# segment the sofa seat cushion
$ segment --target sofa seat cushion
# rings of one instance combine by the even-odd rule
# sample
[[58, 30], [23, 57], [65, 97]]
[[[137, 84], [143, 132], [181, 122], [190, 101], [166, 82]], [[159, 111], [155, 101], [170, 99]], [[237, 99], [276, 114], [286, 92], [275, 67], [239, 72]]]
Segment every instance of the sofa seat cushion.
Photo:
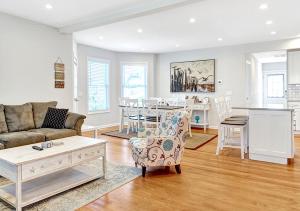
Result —
[[8, 131], [8, 130], [5, 118], [4, 109], [4, 107], [1, 103], [0, 105], [0, 134], [3, 133], [7, 133]]
[[21, 146], [30, 144], [39, 143], [45, 141], [45, 135], [39, 133], [33, 132], [23, 131], [19, 131], [21, 132], [16, 132], [6, 133], [0, 134], [0, 143], [4, 145], [4, 148], [9, 148]]
[[35, 124], [35, 128], [41, 128], [45, 118], [47, 112], [49, 107], [54, 108], [57, 106], [57, 102], [56, 101], [52, 101], [50, 102], [33, 102], [31, 103], [33, 108], [33, 115]]
[[61, 129], [45, 128], [42, 128], [38, 129], [33, 129], [29, 131], [33, 132], [40, 133], [45, 135], [46, 137], [46, 141], [53, 140], [57, 139], [64, 138], [72, 136], [76, 136], [77, 134], [76, 130], [68, 129]]
[[21, 105], [5, 105], [4, 108], [7, 126], [9, 132], [25, 131], [31, 129], [35, 128], [34, 120], [33, 117], [32, 106], [29, 102], [25, 104]]

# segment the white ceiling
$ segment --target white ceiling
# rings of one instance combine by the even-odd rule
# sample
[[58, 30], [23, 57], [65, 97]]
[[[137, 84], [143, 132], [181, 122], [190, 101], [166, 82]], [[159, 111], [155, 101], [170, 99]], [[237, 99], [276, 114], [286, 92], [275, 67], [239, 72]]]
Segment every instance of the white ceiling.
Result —
[[[109, 13], [122, 8], [133, 5], [137, 3], [143, 2], [147, 2], [149, 0], [0, 0], [0, 11], [6, 13], [10, 14], [38, 22], [58, 28], [84, 21], [92, 18], [102, 13]], [[51, 4], [54, 8], [51, 10], [47, 10], [45, 7], [46, 4]]]
[[[221, 46], [283, 39], [287, 38], [294, 37], [300, 34], [300, 15], [299, 11], [300, 5], [300, 0], [206, 0], [200, 2], [137, 18], [111, 24], [75, 33], [78, 42], [89, 45], [117, 51], [142, 52], [149, 52], [158, 53]], [[268, 3], [270, 9], [262, 11], [258, 8], [263, 3]], [[197, 20], [193, 25], [188, 22], [191, 16]], [[273, 25], [267, 25], [264, 23], [269, 20], [273, 20]], [[137, 28], [142, 28], [144, 33], [137, 33]], [[270, 35], [270, 31], [276, 31], [277, 35]], [[224, 38], [222, 42], [216, 40], [220, 37]], [[105, 38], [102, 40], [98, 39], [99, 35]], [[176, 47], [177, 43], [180, 47]]]
[[[127, 11], [139, 4], [150, 9], [150, 3], [160, 5], [159, 2], [167, 2], [171, 4], [177, 2], [182, 2], [179, 0], [59, 0], [0, 0], [0, 11], [49, 25], [61, 29], [69, 27], [93, 20], [94, 26], [98, 19], [109, 19], [105, 22], [114, 22], [114, 23], [74, 33], [79, 43], [117, 51], [162, 53], [165, 52], [189, 50], [194, 49], [212, 47], [232, 45], [255, 42], [276, 40], [294, 37], [300, 34], [300, 0], [187, 0], [185, 1], [193, 3], [179, 5], [162, 10], [157, 10], [150, 12], [142, 12], [133, 19], [129, 19], [124, 15], [123, 21], [119, 21], [120, 17], [113, 19], [111, 14], [115, 15], [120, 11]], [[269, 6], [269, 9], [263, 11], [258, 9], [259, 5], [266, 2]], [[47, 2], [54, 6], [52, 10], [44, 9]], [[195, 18], [196, 22], [192, 24], [188, 22], [190, 18]], [[268, 25], [264, 24], [268, 20], [272, 20], [274, 24]], [[137, 28], [142, 28], [144, 33], [137, 33]], [[277, 35], [270, 35], [270, 31], [276, 31]], [[99, 36], [105, 38], [100, 41]], [[223, 38], [221, 42], [216, 39]]]

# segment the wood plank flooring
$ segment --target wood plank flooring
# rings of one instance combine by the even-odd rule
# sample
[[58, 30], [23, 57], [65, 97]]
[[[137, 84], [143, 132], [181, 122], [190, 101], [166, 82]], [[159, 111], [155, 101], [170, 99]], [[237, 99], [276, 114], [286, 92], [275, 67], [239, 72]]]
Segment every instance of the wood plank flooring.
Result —
[[[127, 211], [135, 211], [184, 210], [188, 211], [193, 210], [214, 210], [229, 211], [268, 210], [272, 211], [291, 210], [300, 210], [300, 138], [296, 137], [296, 156], [293, 163], [287, 165], [283, 165], [240, 159], [240, 154], [238, 149], [225, 149], [220, 156], [215, 156], [216, 143], [216, 139], [196, 150], [185, 150], [182, 165], [182, 175], [175, 174], [175, 167], [169, 168], [151, 169], [145, 178], [140, 177], [129, 183], [107, 194], [95, 201], [77, 210], [80, 211], [118, 210]], [[133, 162], [131, 158], [131, 153], [126, 140], [104, 136], [100, 137], [108, 141], [108, 160], [122, 164], [134, 166]], [[208, 130], [208, 133], [217, 133], [213, 130]], [[198, 130], [196, 132], [202, 132]]]

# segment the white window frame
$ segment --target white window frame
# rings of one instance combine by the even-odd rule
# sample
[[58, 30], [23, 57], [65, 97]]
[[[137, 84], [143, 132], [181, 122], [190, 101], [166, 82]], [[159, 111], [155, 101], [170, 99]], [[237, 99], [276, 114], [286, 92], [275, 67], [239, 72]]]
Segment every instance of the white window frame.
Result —
[[121, 96], [124, 97], [124, 70], [123, 66], [126, 65], [141, 65], [145, 66], [145, 85], [146, 83], [145, 88], [145, 99], [149, 98], [148, 97], [148, 70], [149, 66], [148, 62], [132, 62], [122, 61], [121, 63], [120, 61], [121, 78]]
[[[87, 57], [87, 65], [86, 63], [87, 69], [87, 80], [86, 78], [87, 84], [86, 86], [87, 90], [87, 102], [86, 106], [87, 110], [87, 114], [92, 115], [90, 114], [94, 114], [109, 113], [110, 111], [110, 82], [111, 62], [110, 60], [94, 57]], [[109, 65], [108, 72], [108, 82], [106, 94], [107, 96], [107, 109], [97, 111], [93, 112], [90, 112], [89, 109], [89, 80], [88, 71], [89, 66], [88, 62], [89, 60], [93, 60], [102, 63], [107, 63]]]

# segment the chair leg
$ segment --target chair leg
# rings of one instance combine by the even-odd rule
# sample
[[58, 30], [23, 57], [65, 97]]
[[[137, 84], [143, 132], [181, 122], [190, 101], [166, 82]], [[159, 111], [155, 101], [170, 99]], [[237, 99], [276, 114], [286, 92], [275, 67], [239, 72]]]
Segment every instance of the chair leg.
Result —
[[218, 129], [218, 140], [216, 152], [216, 155], [219, 155], [221, 145], [222, 137], [222, 130], [221, 132], [222, 128], [220, 126]]
[[129, 134], [130, 126], [131, 128], [131, 123], [129, 121], [128, 123], [127, 130], [127, 134]]
[[241, 159], [244, 159], [245, 143], [244, 145], [245, 141], [245, 133], [244, 135], [245, 129], [244, 131], [245, 127], [242, 127], [240, 132], [241, 146], [240, 144], [241, 150]]
[[176, 172], [179, 174], [181, 174], [181, 170], [180, 163], [179, 165], [175, 165]]
[[146, 167], [142, 166], [142, 176], [145, 177], [146, 171]]

